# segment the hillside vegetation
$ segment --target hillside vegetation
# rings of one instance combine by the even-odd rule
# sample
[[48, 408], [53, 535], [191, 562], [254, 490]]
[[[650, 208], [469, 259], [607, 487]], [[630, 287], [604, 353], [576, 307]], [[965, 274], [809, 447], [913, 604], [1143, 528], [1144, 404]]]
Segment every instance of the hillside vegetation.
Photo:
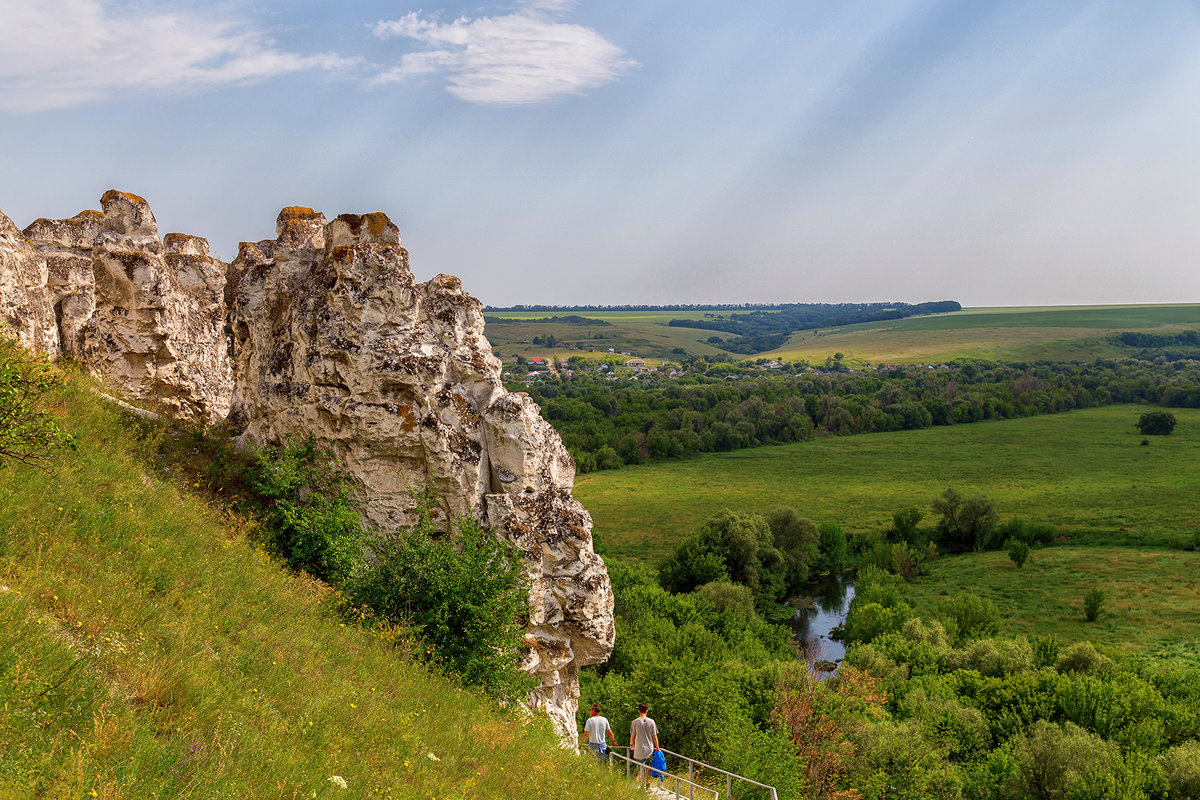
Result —
[[255, 523], [215, 507], [197, 495], [200, 485], [178, 486], [151, 467], [156, 432], [94, 396], [87, 379], [73, 375], [51, 398], [54, 415], [78, 443], [43, 471], [11, 463], [0, 469], [0, 725], [0, 798], [495, 797], [635, 797], [633, 788], [560, 748], [545, 722], [471, 692], [409, 658], [415, 642], [402, 627], [356, 625], [339, 597], [320, 582], [289, 572], [256, 547]]

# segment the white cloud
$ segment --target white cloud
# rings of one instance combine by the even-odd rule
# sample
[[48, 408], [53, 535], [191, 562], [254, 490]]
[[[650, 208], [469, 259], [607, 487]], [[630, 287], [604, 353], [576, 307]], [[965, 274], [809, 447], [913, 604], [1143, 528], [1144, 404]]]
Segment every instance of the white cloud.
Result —
[[310, 69], [332, 69], [352, 63], [333, 54], [301, 55], [278, 49], [261, 31], [254, 30], [241, 20], [217, 13], [194, 10], [151, 10], [143, 3], [126, 12], [114, 10], [113, 3], [102, 0], [0, 0], [0, 109], [24, 112], [94, 103], [117, 96], [149, 92], [162, 93], [193, 91], [222, 85], [251, 83], [288, 73]]
[[574, 5], [573, 0], [526, 0], [515, 12], [501, 16], [461, 17], [445, 24], [412, 12], [396, 20], [377, 22], [372, 29], [379, 38], [404, 37], [425, 45], [427, 49], [404, 54], [399, 65], [377, 75], [373, 82], [379, 84], [404, 81], [425, 75], [444, 75], [448, 83], [447, 91], [465, 101], [489, 105], [515, 105], [545, 102], [610, 83], [638, 64], [592, 28], [557, 21], [553, 18]]

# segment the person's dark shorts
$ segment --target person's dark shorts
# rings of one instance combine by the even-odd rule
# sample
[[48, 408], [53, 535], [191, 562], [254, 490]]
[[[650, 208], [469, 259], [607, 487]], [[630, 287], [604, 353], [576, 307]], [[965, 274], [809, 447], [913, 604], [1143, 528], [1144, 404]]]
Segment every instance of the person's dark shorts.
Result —
[[599, 758], [604, 758], [607, 752], [607, 747], [605, 743], [593, 743], [589, 742], [588, 745], [589, 749]]
[[653, 752], [650, 756], [644, 759], [634, 759], [639, 763], [645, 766], [650, 767], [653, 760]]

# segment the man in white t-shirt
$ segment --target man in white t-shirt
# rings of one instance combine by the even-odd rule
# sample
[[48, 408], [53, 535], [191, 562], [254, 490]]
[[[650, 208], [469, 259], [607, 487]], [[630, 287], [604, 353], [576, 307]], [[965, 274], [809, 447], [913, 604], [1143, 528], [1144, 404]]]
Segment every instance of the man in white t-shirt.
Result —
[[656, 724], [654, 720], [648, 717], [648, 706], [642, 702], [638, 707], [639, 716], [632, 721], [630, 731], [630, 746], [632, 750], [632, 758], [642, 765], [639, 769], [639, 783], [647, 783], [649, 779], [649, 768], [654, 752], [660, 749]]
[[615, 747], [615, 736], [606, 717], [602, 716], [598, 705], [591, 705], [590, 710], [590, 716], [584, 726], [584, 732], [580, 738], [580, 745], [586, 738], [589, 747], [597, 757], [603, 758], [606, 752], [606, 735]]

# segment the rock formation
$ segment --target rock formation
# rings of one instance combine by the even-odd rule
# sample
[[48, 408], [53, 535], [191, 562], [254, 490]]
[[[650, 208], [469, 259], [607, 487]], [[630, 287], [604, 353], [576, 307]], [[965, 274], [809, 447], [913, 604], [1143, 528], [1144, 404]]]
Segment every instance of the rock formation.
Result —
[[440, 524], [462, 515], [474, 515], [514, 542], [524, 554], [531, 595], [525, 669], [540, 678], [529, 704], [544, 708], [565, 735], [573, 735], [578, 698], [577, 667], [606, 660], [613, 646], [612, 589], [602, 561], [592, 550], [590, 516], [571, 496], [575, 467], [559, 438], [527, 395], [507, 393], [500, 381], [501, 367], [484, 336], [481, 304], [463, 291], [457, 278], [441, 275], [419, 285], [414, 279], [396, 227], [383, 214], [343, 215], [331, 221], [309, 208], [290, 207], [279, 214], [276, 239], [243, 244], [230, 269], [227, 289], [235, 364], [235, 391], [230, 419], [251, 442], [279, 442], [290, 433], [313, 433], [332, 448], [357, 480], [368, 520], [384, 530], [411, 523], [415, 506], [410, 490], [429, 487], [442, 502]]
[[52, 351], [75, 358], [120, 396], [177, 418], [209, 424], [226, 418], [232, 386], [224, 326], [224, 287], [226, 264], [209, 256], [206, 240], [174, 233], [160, 241], [156, 221], [144, 198], [111, 189], [101, 198], [102, 211], [85, 211], [67, 220], [38, 219], [22, 232], [47, 265], [46, 285], [53, 308], [58, 345]]
[[40, 257], [29, 244], [14, 223], [0, 211], [0, 330], [9, 327], [24, 346], [35, 351], [55, 355], [59, 352], [58, 337], [48, 285], [48, 272], [45, 258]]
[[613, 647], [613, 592], [603, 561], [593, 552], [590, 515], [571, 495], [576, 465], [528, 395], [507, 392], [500, 381], [501, 367], [483, 333], [482, 306], [450, 275], [416, 283], [396, 226], [383, 214], [341, 215], [331, 221], [309, 208], [287, 207], [278, 215], [276, 239], [242, 244], [233, 265], [211, 258], [206, 240], [174, 233], [160, 240], [154, 215], [143, 198], [113, 190], [102, 196], [102, 211], [85, 211], [67, 220], [38, 219], [22, 232], [0, 213], [0, 321], [14, 326], [22, 342], [33, 349], [77, 359], [127, 401], [180, 418], [207, 423], [226, 419], [250, 443], [279, 443], [290, 434], [313, 434], [339, 457], [355, 480], [367, 521], [378, 530], [391, 530], [414, 521], [413, 490], [430, 489], [441, 502], [436, 522], [444, 528], [465, 514], [485, 522], [522, 551], [530, 590], [524, 668], [540, 680], [528, 704], [545, 710], [567, 740], [574, 742], [579, 666], [605, 661]]

